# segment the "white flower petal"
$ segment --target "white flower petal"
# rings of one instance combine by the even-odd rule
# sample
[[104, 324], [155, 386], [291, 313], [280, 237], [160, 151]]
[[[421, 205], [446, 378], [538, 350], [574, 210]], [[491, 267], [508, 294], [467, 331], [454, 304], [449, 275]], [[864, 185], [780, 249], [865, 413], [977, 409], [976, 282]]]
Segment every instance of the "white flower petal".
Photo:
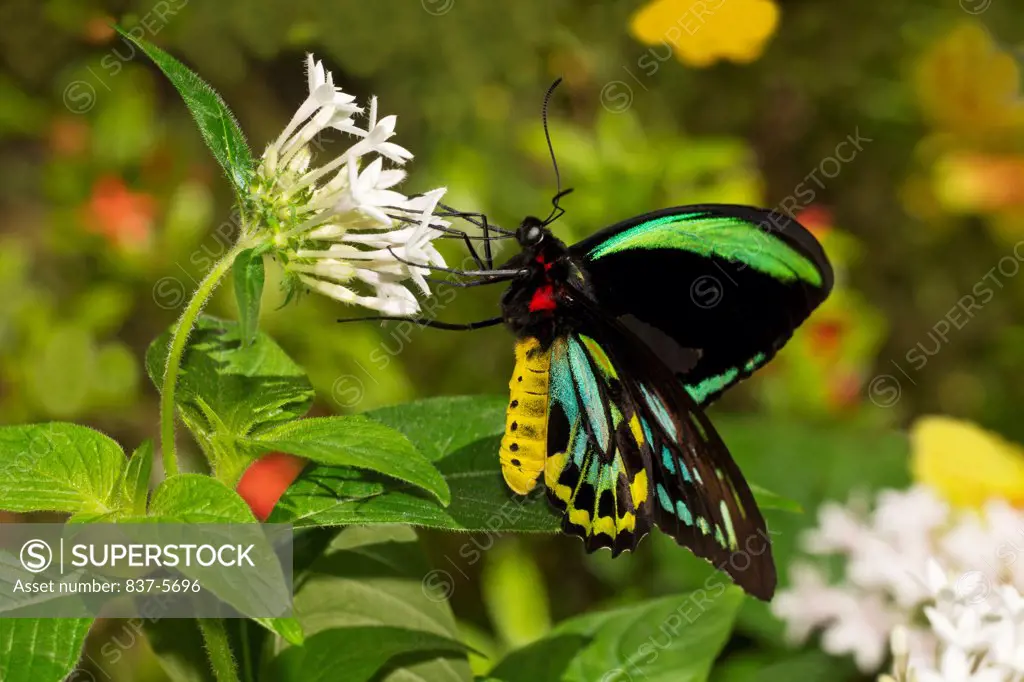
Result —
[[394, 169], [390, 169], [382, 172], [377, 183], [377, 188], [382, 190], [391, 188], [400, 183], [406, 176], [406, 171]]
[[306, 57], [307, 70], [308, 92], [311, 94], [320, 86], [326, 82], [323, 65], [321, 61], [315, 61], [312, 54], [308, 53]]

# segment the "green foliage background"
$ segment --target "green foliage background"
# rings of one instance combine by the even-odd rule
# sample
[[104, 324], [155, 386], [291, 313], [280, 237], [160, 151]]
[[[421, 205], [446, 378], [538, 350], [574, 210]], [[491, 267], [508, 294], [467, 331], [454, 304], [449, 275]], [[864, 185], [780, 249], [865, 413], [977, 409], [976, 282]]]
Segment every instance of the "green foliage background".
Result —
[[[750, 479], [803, 504], [806, 515], [771, 512], [781, 575], [818, 503], [854, 490], [906, 482], [904, 425], [920, 413], [939, 412], [967, 418], [1024, 441], [1019, 405], [1024, 397], [1024, 289], [1004, 261], [1024, 237], [1024, 139], [1016, 87], [1005, 92], [986, 50], [972, 49], [966, 32], [982, 31], [1014, 60], [1024, 46], [1024, 15], [1007, 0], [994, 0], [978, 15], [952, 0], [781, 1], [781, 24], [759, 61], [694, 70], [669, 57], [650, 71], [652, 49], [629, 36], [629, 17], [641, 3], [434, 1], [357, 2], [4, 0], [0, 10], [0, 422], [84, 421], [129, 444], [156, 437], [157, 393], [145, 379], [144, 350], [173, 321], [197, 280], [230, 243], [232, 194], [170, 83], [107, 26], [112, 21], [148, 27], [145, 37], [185, 61], [223, 94], [257, 152], [278, 133], [304, 95], [303, 53], [314, 51], [348, 93], [379, 96], [383, 113], [398, 113], [398, 141], [416, 153], [406, 191], [446, 185], [450, 202], [506, 226], [546, 210], [555, 185], [540, 127], [540, 98], [555, 76], [566, 77], [553, 108], [552, 131], [565, 182], [576, 189], [556, 230], [571, 241], [622, 218], [667, 205], [712, 201], [780, 205], [850, 135], [871, 140], [805, 203], [829, 230], [822, 239], [842, 274], [835, 296], [771, 367], [726, 397], [711, 413]], [[418, 533], [433, 566], [452, 577], [451, 605], [469, 645], [496, 661], [507, 648], [527, 644], [567, 617], [700, 587], [710, 574], [701, 563], [656, 534], [629, 558], [587, 557], [575, 541], [556, 536], [457, 536], [429, 530]], [[363, 412], [424, 396], [503, 393], [511, 365], [511, 340], [502, 328], [459, 335], [401, 325], [335, 325], [334, 320], [357, 312], [311, 295], [280, 309], [279, 272], [268, 267], [261, 328], [308, 372], [316, 392], [313, 415]], [[767, 665], [783, 666], [777, 677], [844, 679], [849, 665], [785, 648], [780, 627], [763, 606], [745, 600], [714, 679], [754, 681]], [[432, 306], [441, 320], [492, 317], [499, 292], [448, 290]], [[99, 664], [118, 680], [166, 680], [146, 646], [139, 645], [115, 665]], [[994, 294], [964, 322], [952, 323], [949, 312], [986, 280]], [[231, 287], [222, 287], [208, 312], [237, 320]], [[557, 626], [559, 637], [594, 636], [601, 623], [579, 621]], [[651, 291], [667, 303], [687, 292]], [[456, 245], [448, 245], [451, 263], [465, 258]], [[610, 93], [630, 93], [625, 109]], [[326, 140], [325, 156], [344, 143]]]

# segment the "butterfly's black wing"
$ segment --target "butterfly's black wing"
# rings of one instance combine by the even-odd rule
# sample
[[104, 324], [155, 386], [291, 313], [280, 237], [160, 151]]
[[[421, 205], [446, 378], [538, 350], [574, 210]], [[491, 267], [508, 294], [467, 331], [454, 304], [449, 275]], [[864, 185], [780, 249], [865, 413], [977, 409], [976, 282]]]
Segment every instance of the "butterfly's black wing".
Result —
[[575, 332], [557, 338], [551, 346], [549, 396], [548, 451], [544, 477], [550, 502], [564, 512], [563, 531], [582, 537], [589, 551], [609, 546], [614, 554], [634, 548], [654, 523], [681, 544], [728, 573], [746, 591], [762, 599], [771, 599], [777, 581], [765, 522], [744, 479], [717, 432], [690, 395], [644, 343], [613, 318], [605, 319], [599, 310], [585, 310], [586, 319]]
[[752, 207], [721, 205], [703, 205], [672, 208], [648, 214], [616, 224], [570, 247], [571, 254], [585, 267], [601, 309], [617, 318], [644, 341], [678, 375], [697, 404], [707, 405], [727, 388], [767, 362], [829, 293], [833, 283], [832, 268], [816, 239], [796, 221], [784, 215]]

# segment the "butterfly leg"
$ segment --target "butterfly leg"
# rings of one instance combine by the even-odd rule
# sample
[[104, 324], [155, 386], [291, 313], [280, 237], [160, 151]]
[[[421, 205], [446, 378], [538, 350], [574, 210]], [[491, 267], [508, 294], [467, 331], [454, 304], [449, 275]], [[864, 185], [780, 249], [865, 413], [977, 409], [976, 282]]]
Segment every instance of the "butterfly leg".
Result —
[[[492, 265], [490, 266], [481, 258], [472, 243], [472, 237], [464, 231], [451, 228], [434, 226], [434, 228], [444, 232], [444, 238], [460, 239], [464, 242], [468, 250], [476, 265], [481, 269], [491, 269]], [[485, 241], [485, 253], [490, 259], [490, 246], [488, 238], [484, 237]]]
[[[492, 238], [490, 232], [493, 228], [489, 223], [486, 215], [482, 213], [465, 213], [462, 217], [481, 228], [484, 238], [483, 247], [486, 264], [481, 264], [482, 269], [493, 270], [494, 266], [491, 245]], [[480, 222], [471, 219], [477, 218]]]

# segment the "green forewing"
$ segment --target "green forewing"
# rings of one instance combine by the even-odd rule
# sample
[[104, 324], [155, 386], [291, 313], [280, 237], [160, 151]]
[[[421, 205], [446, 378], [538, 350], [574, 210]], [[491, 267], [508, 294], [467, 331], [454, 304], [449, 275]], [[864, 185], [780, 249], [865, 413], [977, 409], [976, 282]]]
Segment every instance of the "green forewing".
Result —
[[698, 405], [704, 405], [769, 361], [795, 330], [830, 293], [834, 274], [822, 247], [812, 233], [793, 218], [772, 211], [746, 206], [708, 204], [670, 208], [616, 223], [569, 248], [586, 272], [590, 294], [603, 315], [616, 318], [648, 345], [685, 386]]
[[630, 249], [680, 249], [708, 257], [715, 256], [734, 262], [738, 262], [785, 282], [790, 282], [798, 279], [816, 286], [822, 286], [822, 274], [813, 262], [773, 235], [762, 226], [734, 216], [716, 215], [707, 211], [663, 216], [646, 221], [612, 236], [592, 249], [588, 255], [593, 260]]

